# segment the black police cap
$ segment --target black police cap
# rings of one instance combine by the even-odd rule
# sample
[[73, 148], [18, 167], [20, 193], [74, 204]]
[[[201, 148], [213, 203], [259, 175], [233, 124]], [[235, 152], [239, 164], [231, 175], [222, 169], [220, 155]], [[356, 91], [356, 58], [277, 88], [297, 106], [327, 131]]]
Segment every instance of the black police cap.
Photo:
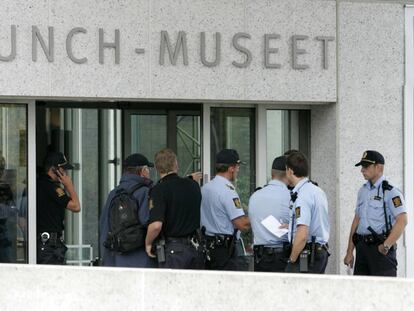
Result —
[[239, 157], [239, 155], [236, 150], [232, 149], [222, 149], [216, 156], [216, 163], [223, 164], [243, 164], [245, 163], [241, 161]]
[[44, 161], [44, 167], [52, 167], [60, 168], [60, 167], [66, 170], [72, 169], [75, 167], [71, 164], [70, 164], [64, 154], [60, 152], [51, 152], [46, 155], [46, 157]]
[[281, 171], [285, 171], [286, 169], [286, 156], [280, 156], [275, 158], [272, 164], [272, 169]]
[[124, 167], [136, 167], [143, 166], [154, 167], [154, 164], [148, 161], [148, 160], [144, 155], [137, 153], [133, 153], [135, 154], [132, 154], [125, 159], [123, 163]]
[[385, 164], [385, 161], [383, 155], [376, 151], [372, 150], [369, 150], [365, 151], [360, 162], [354, 165], [357, 166], [367, 166], [373, 164]]

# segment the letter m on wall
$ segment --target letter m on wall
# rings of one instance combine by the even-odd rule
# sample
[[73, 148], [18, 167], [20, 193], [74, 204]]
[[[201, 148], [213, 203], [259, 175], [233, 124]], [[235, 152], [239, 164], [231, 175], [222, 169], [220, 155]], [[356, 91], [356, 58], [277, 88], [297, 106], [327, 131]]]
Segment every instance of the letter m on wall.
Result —
[[172, 65], [176, 65], [180, 53], [182, 50], [183, 58], [183, 64], [188, 66], [188, 52], [186, 34], [184, 31], [179, 31], [177, 38], [174, 49], [171, 44], [168, 32], [166, 31], [161, 31], [160, 49], [159, 64], [164, 66], [165, 60], [165, 51], [168, 50], [169, 59]]

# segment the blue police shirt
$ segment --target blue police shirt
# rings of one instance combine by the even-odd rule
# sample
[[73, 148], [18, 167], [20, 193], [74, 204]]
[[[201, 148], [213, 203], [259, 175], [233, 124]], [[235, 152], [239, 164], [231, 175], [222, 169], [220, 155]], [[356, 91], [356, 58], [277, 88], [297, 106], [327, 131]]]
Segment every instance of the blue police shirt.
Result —
[[240, 198], [231, 182], [222, 176], [217, 175], [212, 180], [202, 187], [201, 216], [201, 226], [206, 227], [206, 234], [212, 236], [215, 234], [220, 234], [233, 235], [235, 227], [232, 222], [232, 220], [245, 215], [245, 214], [241, 205]]
[[288, 235], [286, 234], [280, 238], [279, 238], [271, 233], [262, 225], [261, 221], [271, 215], [275, 217], [280, 222], [283, 224], [289, 223], [290, 208], [289, 210], [290, 202], [290, 193], [285, 184], [277, 180], [271, 180], [265, 187], [257, 191], [250, 197], [249, 204], [249, 218], [250, 220], [254, 238], [254, 245], [279, 246], [283, 244], [283, 242], [288, 242]]
[[312, 241], [312, 236], [316, 237], [316, 242], [322, 244], [328, 243], [329, 237], [330, 227], [328, 211], [328, 204], [326, 195], [322, 189], [310, 182], [308, 178], [305, 178], [299, 182], [292, 191], [292, 193], [297, 193], [297, 200], [292, 204], [289, 227], [289, 237], [290, 241], [293, 241], [298, 225], [305, 225], [309, 228], [307, 241], [308, 243]]
[[383, 175], [373, 186], [369, 181], [364, 184], [359, 191], [358, 194], [355, 212], [359, 219], [359, 224], [356, 231], [359, 234], [364, 235], [368, 235], [372, 233], [367, 228], [370, 226], [377, 234], [381, 234], [386, 231], [384, 209], [383, 204], [385, 195], [385, 200], [387, 219], [392, 226], [395, 222], [396, 218], [399, 214], [407, 212], [405, 202], [401, 191], [395, 187], [390, 190], [386, 190], [383, 194], [382, 183], [385, 179]]

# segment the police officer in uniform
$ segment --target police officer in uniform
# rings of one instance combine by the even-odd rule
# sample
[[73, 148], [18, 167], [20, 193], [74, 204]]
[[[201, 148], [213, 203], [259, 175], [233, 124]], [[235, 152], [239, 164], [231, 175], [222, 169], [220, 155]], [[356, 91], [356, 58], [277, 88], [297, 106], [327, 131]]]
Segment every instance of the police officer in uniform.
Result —
[[121, 178], [119, 185], [113, 190], [109, 194], [104, 208], [101, 214], [100, 225], [100, 242], [103, 255], [103, 266], [153, 268], [157, 267], [155, 260], [148, 257], [144, 246], [126, 253], [120, 253], [105, 247], [105, 242], [107, 239], [110, 228], [110, 212], [111, 203], [119, 189], [123, 189], [132, 192], [132, 196], [135, 200], [138, 208], [136, 216], [141, 224], [146, 225], [149, 219], [148, 196], [149, 191], [153, 184], [150, 178], [150, 169], [155, 166], [142, 154], [136, 153], [127, 157], [123, 162], [124, 172]]
[[355, 275], [397, 276], [396, 243], [404, 231], [407, 224], [407, 212], [403, 196], [400, 190], [388, 183], [383, 174], [385, 161], [383, 156], [378, 151], [368, 150], [363, 153], [362, 160], [355, 165], [361, 167], [361, 172], [367, 181], [361, 188], [358, 193], [357, 202], [354, 219], [351, 228], [346, 257], [344, 259], [344, 264], [353, 267], [354, 263], [354, 258], [353, 251], [356, 247], [356, 258], [354, 272]]
[[272, 216], [283, 224], [289, 223], [289, 219], [290, 211], [289, 207], [290, 197], [290, 192], [287, 187], [288, 182], [286, 176], [286, 157], [282, 156], [274, 159], [272, 166], [272, 180], [264, 187], [256, 192], [250, 197], [249, 204], [249, 216], [252, 228], [254, 240], [254, 271], [277, 272], [284, 272], [286, 267], [286, 262], [290, 254], [289, 245], [287, 234], [281, 237], [278, 237], [269, 232], [261, 222], [268, 217]]
[[[148, 230], [145, 243], [147, 255], [153, 258], [157, 257], [160, 268], [187, 269], [201, 269], [205, 266], [199, 240], [197, 237], [197, 230], [200, 224], [200, 214], [201, 192], [198, 183], [191, 178], [182, 178], [177, 175], [178, 169], [177, 157], [173, 151], [169, 149], [163, 149], [155, 154], [155, 166], [161, 178], [150, 192], [150, 199], [149, 203], [150, 213]], [[158, 238], [156, 253], [153, 251], [152, 244]]]
[[323, 190], [311, 182], [308, 177], [308, 172], [309, 168], [308, 161], [304, 154], [300, 152], [296, 152], [289, 155], [286, 160], [286, 172], [289, 183], [294, 187], [291, 193], [291, 212], [289, 226], [289, 238], [292, 244], [292, 250], [287, 263], [286, 272], [298, 272], [323, 274], [326, 268], [329, 256], [328, 249], [328, 243], [330, 226], [328, 212], [328, 204], [326, 196]]
[[44, 172], [38, 177], [37, 185], [37, 264], [65, 264], [65, 254], [67, 249], [64, 243], [62, 233], [64, 229], [65, 208], [77, 214], [80, 210], [80, 204], [79, 199], [72, 182], [66, 171], [73, 168], [62, 153], [58, 152], [50, 152], [46, 157], [44, 161]]
[[275, 272], [284, 272], [286, 267], [286, 262], [290, 254], [288, 238], [287, 234], [281, 237], [274, 236], [261, 222], [269, 216], [272, 216], [281, 223], [285, 224], [289, 223], [289, 219], [290, 211], [289, 207], [290, 199], [290, 192], [287, 187], [288, 182], [286, 176], [286, 157], [282, 156], [274, 159], [271, 172], [272, 180], [264, 187], [256, 192], [250, 197], [249, 204], [249, 216], [254, 238], [254, 255], [255, 259], [254, 266], [254, 271]]
[[239, 196], [235, 190], [233, 183], [237, 178], [241, 163], [237, 151], [233, 149], [223, 149], [216, 155], [216, 175], [212, 180], [202, 187], [201, 220], [202, 230], [205, 230], [207, 249], [207, 257], [206, 268], [213, 270], [239, 270], [239, 265], [237, 261], [236, 243], [239, 237], [238, 230], [247, 231], [250, 229], [250, 220], [244, 213]]

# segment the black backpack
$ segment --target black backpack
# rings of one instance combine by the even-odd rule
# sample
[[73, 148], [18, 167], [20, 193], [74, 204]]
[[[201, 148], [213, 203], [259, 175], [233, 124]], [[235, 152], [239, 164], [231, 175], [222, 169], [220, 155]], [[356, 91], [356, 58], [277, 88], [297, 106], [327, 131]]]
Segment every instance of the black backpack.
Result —
[[128, 190], [121, 187], [117, 188], [115, 195], [111, 201], [109, 209], [109, 229], [106, 241], [105, 240], [104, 245], [107, 249], [121, 253], [128, 253], [145, 245], [146, 227], [139, 221], [138, 214], [138, 203], [133, 195], [136, 191], [142, 187], [148, 187], [148, 184], [139, 184]]

